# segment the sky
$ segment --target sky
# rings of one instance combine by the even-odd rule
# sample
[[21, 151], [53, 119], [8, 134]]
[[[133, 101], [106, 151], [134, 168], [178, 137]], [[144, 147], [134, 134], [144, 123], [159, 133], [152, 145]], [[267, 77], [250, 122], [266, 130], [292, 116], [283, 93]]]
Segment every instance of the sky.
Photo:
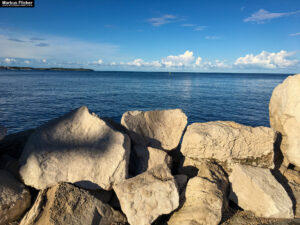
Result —
[[163, 0], [153, 0], [149, 1], [141, 0], [111, 0], [107, 1], [97, 0], [50, 0], [35, 0], [35, 8], [0, 8], [0, 65], [9, 66], [90, 68], [95, 70], [155, 71], [226, 72], [300, 73], [300, 0], [294, 0]]

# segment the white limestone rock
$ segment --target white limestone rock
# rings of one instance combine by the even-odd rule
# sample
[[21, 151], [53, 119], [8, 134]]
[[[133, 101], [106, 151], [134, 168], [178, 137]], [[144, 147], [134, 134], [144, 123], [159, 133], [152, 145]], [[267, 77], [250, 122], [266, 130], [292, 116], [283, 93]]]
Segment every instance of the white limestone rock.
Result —
[[22, 184], [17, 180], [11, 174], [4, 170], [0, 170], [0, 225], [5, 225], [9, 223], [19, 219], [26, 211], [30, 207], [31, 201], [31, 196], [29, 190]]
[[21, 168], [20, 172], [25, 184], [33, 187], [37, 189], [44, 189], [53, 186], [59, 182], [69, 182], [88, 189], [101, 189], [110, 190], [114, 182], [122, 180], [126, 178], [128, 174], [128, 168], [130, 149], [130, 140], [128, 136], [113, 129], [100, 119], [94, 114], [90, 114], [87, 108], [83, 106], [59, 118], [49, 122], [35, 130], [28, 140], [20, 159]]
[[285, 190], [276, 180], [271, 173], [269, 169], [259, 168], [250, 166], [240, 165], [236, 164], [234, 167], [232, 172], [229, 177], [231, 184], [232, 189], [230, 195], [230, 199], [244, 209], [253, 212], [257, 217], [274, 218], [294, 218], [292, 202]]
[[144, 112], [140, 111], [129, 111], [124, 113], [121, 120], [121, 124], [126, 127], [129, 131], [130, 136], [132, 140], [135, 144], [144, 145], [149, 145], [156, 148], [161, 148], [165, 150], [173, 150], [178, 146], [184, 130], [186, 126], [187, 122], [187, 117], [181, 109], [174, 109], [170, 110], [164, 110], [148, 111]]
[[122, 211], [126, 214], [128, 221], [131, 225], [150, 225], [158, 216], [170, 213], [178, 207], [179, 203], [179, 195], [174, 177], [171, 174], [168, 168], [164, 166], [157, 166], [137, 176], [124, 181], [122, 181], [113, 186], [121, 205]]
[[222, 218], [222, 214], [227, 206], [227, 199], [226, 199], [228, 184], [228, 180], [221, 168], [215, 164], [208, 162], [203, 162], [198, 164], [199, 173], [197, 177], [191, 178], [188, 182], [185, 193], [185, 197], [186, 201], [184, 202], [183, 207], [173, 214], [168, 222], [169, 225], [197, 225], [195, 224], [215, 225], [219, 224]]
[[228, 172], [233, 165], [237, 163], [267, 168], [274, 168], [274, 143], [278, 134], [273, 129], [265, 127], [251, 127], [228, 121], [215, 121], [217, 122], [198, 123], [194, 123], [188, 126], [187, 130], [183, 138], [181, 149], [182, 154], [187, 158], [189, 158], [200, 161], [203, 159], [207, 159], [214, 160], [221, 164]]
[[172, 160], [170, 156], [164, 151], [163, 150], [150, 147], [148, 147], [141, 145], [135, 145], [132, 147], [131, 154], [131, 171], [133, 175], [137, 175], [142, 173], [149, 169], [150, 169], [159, 165], [164, 165], [170, 167], [171, 167]]
[[282, 134], [282, 138], [281, 149], [286, 159], [291, 163], [299, 167], [300, 167], [300, 74], [296, 74], [298, 75], [290, 76], [283, 81], [283, 83], [279, 84], [273, 91], [269, 106], [269, 111], [270, 121], [271, 127]]

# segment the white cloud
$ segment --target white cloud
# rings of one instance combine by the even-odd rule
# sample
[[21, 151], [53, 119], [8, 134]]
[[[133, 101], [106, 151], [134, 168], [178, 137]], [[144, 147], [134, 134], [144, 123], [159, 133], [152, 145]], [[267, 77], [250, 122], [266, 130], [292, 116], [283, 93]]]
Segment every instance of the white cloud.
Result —
[[175, 22], [177, 19], [177, 17], [173, 15], [169, 14], [166, 14], [160, 17], [149, 18], [147, 21], [152, 24], [152, 25], [156, 27], [166, 24], [173, 22]]
[[202, 58], [200, 57], [198, 57], [195, 62], [196, 67], [197, 66], [200, 66], [202, 61]]
[[259, 54], [258, 55], [248, 54], [246, 56], [238, 58], [235, 62], [234, 65], [240, 67], [254, 67], [271, 69], [280, 68], [285, 68], [290, 67], [296, 65], [299, 61], [295, 59], [290, 59], [288, 58], [296, 53], [294, 52], [287, 52], [283, 50], [280, 51], [276, 53], [271, 53], [264, 51], [263, 51]]
[[102, 65], [103, 61], [104, 60], [100, 59], [95, 62], [100, 65], [101, 63]]
[[5, 58], [4, 61], [5, 63], [9, 63], [17, 61], [13, 58]]
[[25, 60], [24, 63], [26, 64], [30, 64], [30, 61], [29, 60]]
[[261, 9], [251, 15], [250, 17], [244, 19], [244, 22], [251, 22], [262, 23], [266, 21], [267, 20], [269, 20], [286, 16], [289, 16], [295, 14], [300, 13], [300, 10], [292, 12], [278, 13], [273, 13], [263, 9]]
[[45, 63], [48, 61], [46, 59], [42, 59], [42, 62]]
[[291, 36], [300, 36], [300, 32], [295, 33], [289, 34]]
[[166, 57], [161, 60], [162, 64], [166, 66], [166, 67], [181, 66], [187, 66], [193, 63], [195, 57], [194, 56], [192, 51], [187, 51], [183, 54], [179, 55], [176, 56], [172, 55]]

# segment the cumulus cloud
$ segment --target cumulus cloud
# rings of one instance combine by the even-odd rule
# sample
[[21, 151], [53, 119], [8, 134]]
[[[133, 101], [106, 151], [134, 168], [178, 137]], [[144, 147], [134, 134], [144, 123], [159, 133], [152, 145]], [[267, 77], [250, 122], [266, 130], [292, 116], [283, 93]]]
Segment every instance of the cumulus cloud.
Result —
[[30, 64], [30, 61], [29, 60], [25, 60], [24, 63], [26, 64]]
[[291, 12], [277, 13], [273, 13], [263, 9], [261, 9], [251, 15], [250, 17], [244, 19], [244, 22], [250, 22], [263, 23], [268, 20], [269, 20], [286, 16], [291, 16], [291, 15], [300, 13], [300, 10]]
[[244, 67], [254, 67], [270, 69], [281, 68], [285, 68], [290, 67], [296, 65], [299, 61], [295, 59], [290, 59], [289, 57], [295, 54], [295, 52], [289, 52], [282, 50], [276, 53], [270, 53], [266, 51], [262, 51], [259, 55], [247, 54], [246, 56], [238, 58], [235, 62], [234, 64], [235, 66]]
[[183, 54], [179, 55], [176, 56], [172, 55], [166, 57], [162, 59], [161, 63], [167, 67], [180, 66], [187, 66], [193, 63], [195, 57], [192, 51], [187, 51]]
[[174, 55], [170, 55], [161, 59], [161, 60], [147, 62], [140, 58], [134, 60], [129, 62], [125, 62], [115, 63], [115, 62], [108, 64], [111, 66], [127, 66], [139, 68], [141, 67], [158, 68], [164, 69], [165, 68], [170, 69], [174, 68], [199, 69], [199, 68], [204, 70], [226, 68], [231, 68], [231, 65], [228, 65], [224, 62], [219, 60], [215, 60], [214, 62], [209, 61], [205, 61], [200, 57], [195, 57], [193, 52], [188, 50], [183, 53], [184, 54]]
[[173, 15], [169, 14], [166, 14], [160, 17], [149, 18], [147, 21], [151, 24], [152, 24], [152, 26], [158, 27], [162, 25], [174, 22], [177, 20], [177, 17]]

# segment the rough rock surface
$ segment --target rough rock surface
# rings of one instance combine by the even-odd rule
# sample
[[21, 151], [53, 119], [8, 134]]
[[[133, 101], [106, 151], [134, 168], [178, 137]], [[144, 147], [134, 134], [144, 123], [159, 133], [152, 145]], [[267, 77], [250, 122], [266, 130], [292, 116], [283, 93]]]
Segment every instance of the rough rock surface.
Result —
[[272, 218], [294, 218], [292, 202], [284, 188], [278, 183], [271, 173], [269, 169], [259, 168], [250, 166], [240, 165], [236, 164], [234, 167], [232, 172], [229, 177], [231, 184], [232, 189], [229, 198], [245, 210], [249, 210], [259, 217]]
[[30, 210], [24, 217], [20, 223], [20, 225], [63, 225], [67, 224], [78, 225], [89, 224], [93, 225], [95, 224], [99, 225], [124, 224], [126, 223], [126, 218], [119, 212], [114, 210], [108, 205], [103, 203], [91, 195], [86, 191], [78, 188], [70, 184], [64, 183], [60, 183], [48, 190], [41, 190], [33, 206]]
[[284, 82], [278, 85], [273, 91], [269, 106], [269, 111], [270, 121], [271, 127], [278, 131], [282, 134], [282, 138], [281, 149], [284, 155], [288, 160], [288, 161], [297, 166], [300, 167], [300, 90], [300, 74], [296, 75], [290, 76], [284, 80]]
[[31, 203], [31, 197], [30, 192], [26, 189], [24, 185], [17, 181], [11, 174], [4, 170], [0, 170], [0, 225], [5, 225], [9, 223], [19, 219], [25, 212]]
[[215, 160], [223, 166], [228, 172], [234, 163], [239, 163], [249, 165], [266, 168], [274, 168], [274, 143], [277, 137], [276, 133], [273, 129], [265, 127], [251, 127], [228, 121], [215, 121], [217, 122], [197, 123], [191, 124], [187, 129], [183, 139], [181, 151], [184, 156], [195, 160], [207, 159], [211, 159]]
[[129, 111], [124, 113], [121, 120], [121, 124], [126, 127], [129, 131], [132, 141], [136, 144], [145, 145], [149, 145], [156, 148], [161, 148], [165, 150], [170, 150], [174, 149], [178, 146], [184, 130], [186, 126], [187, 122], [187, 117], [181, 109], [172, 109], [174, 110], [149, 111], [145, 112], [139, 111]]
[[252, 213], [249, 211], [242, 211], [238, 210], [233, 216], [222, 223], [220, 224], [223, 225], [299, 225], [300, 223], [300, 219], [283, 219], [265, 218], [257, 217]]
[[199, 225], [197, 224], [215, 225], [219, 224], [222, 218], [222, 213], [227, 206], [226, 197], [227, 189], [228, 185], [228, 181], [225, 175], [222, 171], [217, 165], [207, 162], [202, 162], [204, 163], [198, 164], [199, 170], [198, 176], [195, 177], [189, 180], [186, 188], [185, 195], [186, 200], [182, 208], [178, 211], [173, 214], [168, 222], [169, 225]]
[[166, 166], [157, 166], [137, 176], [119, 183], [114, 186], [114, 189], [120, 201], [122, 211], [126, 214], [128, 221], [131, 225], [150, 225], [158, 216], [170, 213], [178, 207], [179, 203], [179, 196], [175, 180]]
[[137, 175], [142, 173], [146, 171], [147, 170], [159, 165], [165, 165], [169, 167], [171, 166], [172, 160], [170, 156], [164, 151], [159, 149], [144, 146], [140, 145], [134, 145], [132, 148], [131, 152], [130, 171], [133, 175]]
[[5, 137], [6, 133], [6, 128], [0, 125], [0, 141]]
[[97, 189], [100, 187], [106, 190], [110, 190], [114, 182], [125, 179], [128, 173], [128, 168], [130, 149], [130, 141], [129, 137], [113, 129], [95, 115], [89, 113], [87, 107], [81, 107], [36, 129], [29, 139], [25, 147], [20, 159], [21, 168], [20, 173], [26, 185], [30, 185], [37, 189], [42, 189], [53, 186], [59, 182], [66, 182], [75, 183], [79, 186], [90, 189]]

